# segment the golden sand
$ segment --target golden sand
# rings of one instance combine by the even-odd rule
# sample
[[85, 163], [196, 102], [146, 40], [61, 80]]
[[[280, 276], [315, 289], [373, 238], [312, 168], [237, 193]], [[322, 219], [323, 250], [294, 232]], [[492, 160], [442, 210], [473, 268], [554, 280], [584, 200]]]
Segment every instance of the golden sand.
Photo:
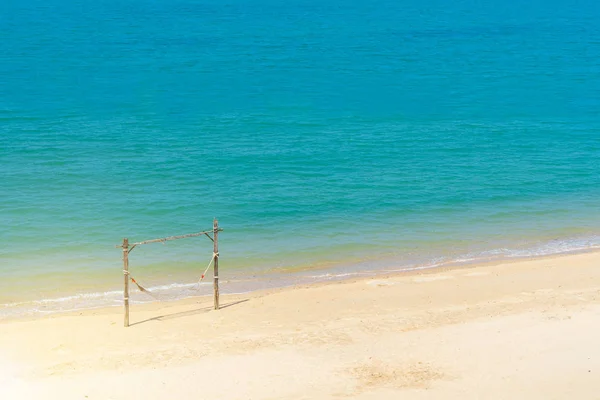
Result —
[[22, 321], [0, 322], [0, 399], [329, 399], [600, 399], [600, 252], [490, 265], [438, 270], [222, 297], [223, 310], [212, 311], [211, 298], [199, 298], [164, 304], [133, 305], [130, 328], [123, 328], [121, 307]]

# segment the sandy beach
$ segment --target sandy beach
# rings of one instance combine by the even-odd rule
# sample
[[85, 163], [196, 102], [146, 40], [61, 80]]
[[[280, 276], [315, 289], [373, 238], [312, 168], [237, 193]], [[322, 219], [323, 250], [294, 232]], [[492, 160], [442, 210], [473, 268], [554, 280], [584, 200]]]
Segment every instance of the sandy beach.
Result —
[[375, 399], [600, 399], [600, 347], [597, 340], [600, 327], [600, 252], [522, 261], [427, 271], [222, 297], [223, 310], [213, 312], [211, 298], [196, 298], [172, 303], [132, 305], [131, 328], [123, 328], [121, 307], [25, 320], [12, 320], [0, 322], [0, 399], [323, 399], [336, 398]]

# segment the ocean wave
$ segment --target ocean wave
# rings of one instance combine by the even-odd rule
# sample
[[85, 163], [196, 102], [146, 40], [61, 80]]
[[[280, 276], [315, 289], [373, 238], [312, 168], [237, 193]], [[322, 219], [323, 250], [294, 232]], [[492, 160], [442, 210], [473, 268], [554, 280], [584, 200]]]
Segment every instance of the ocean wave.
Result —
[[[360, 264], [351, 268], [343, 265], [315, 274], [300, 272], [293, 276], [289, 274], [271, 274], [270, 278], [259, 282], [251, 276], [239, 276], [234, 279], [222, 282], [228, 289], [227, 293], [234, 294], [248, 293], [254, 290], [277, 287], [284, 287], [308, 281], [312, 282], [347, 279], [360, 276], [372, 276], [384, 273], [395, 273], [430, 269], [446, 266], [487, 262], [573, 253], [600, 249], [600, 236], [589, 236], [563, 239], [554, 239], [540, 243], [510, 247], [500, 247], [493, 249], [478, 251], [452, 256], [428, 256], [424, 254], [420, 262], [396, 262], [390, 259], [383, 265], [368, 263]], [[122, 290], [107, 290], [109, 291], [78, 293], [60, 297], [11, 302], [0, 304], [0, 317], [24, 315], [42, 315], [121, 305], [123, 294]], [[177, 282], [146, 287], [146, 288], [162, 301], [170, 301], [206, 294], [199, 289], [212, 287], [212, 281], [204, 282]], [[130, 293], [133, 302], [140, 304], [156, 301], [157, 300], [134, 288]]]

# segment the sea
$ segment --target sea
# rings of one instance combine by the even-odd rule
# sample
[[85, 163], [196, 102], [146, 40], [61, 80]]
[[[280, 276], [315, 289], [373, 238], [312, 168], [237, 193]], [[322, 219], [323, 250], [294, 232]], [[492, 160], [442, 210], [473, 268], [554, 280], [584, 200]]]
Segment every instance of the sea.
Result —
[[[592, 0], [513, 1], [437, 0], [3, 0], [0, 5], [0, 319], [123, 304], [122, 243], [211, 230], [215, 217], [219, 224], [219, 273], [222, 293], [242, 293], [254, 290], [410, 270], [585, 251], [600, 249], [600, 3]], [[161, 301], [211, 295], [213, 242], [204, 236], [137, 246], [129, 255], [131, 275]], [[156, 301], [132, 285], [132, 303]]]

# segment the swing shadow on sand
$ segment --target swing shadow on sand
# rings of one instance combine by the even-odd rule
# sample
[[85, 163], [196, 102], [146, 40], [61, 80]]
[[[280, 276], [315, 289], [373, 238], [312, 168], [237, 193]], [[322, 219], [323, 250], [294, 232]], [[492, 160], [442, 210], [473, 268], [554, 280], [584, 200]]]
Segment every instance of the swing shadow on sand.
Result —
[[[132, 323], [128, 326], [133, 326], [152, 321], [162, 321], [195, 315], [205, 313], [213, 310], [213, 305], [192, 310], [185, 311], [162, 315], [150, 318], [140, 321]], [[224, 304], [220, 306], [220, 310], [242, 303], [249, 301], [249, 299], [244, 299]]]

